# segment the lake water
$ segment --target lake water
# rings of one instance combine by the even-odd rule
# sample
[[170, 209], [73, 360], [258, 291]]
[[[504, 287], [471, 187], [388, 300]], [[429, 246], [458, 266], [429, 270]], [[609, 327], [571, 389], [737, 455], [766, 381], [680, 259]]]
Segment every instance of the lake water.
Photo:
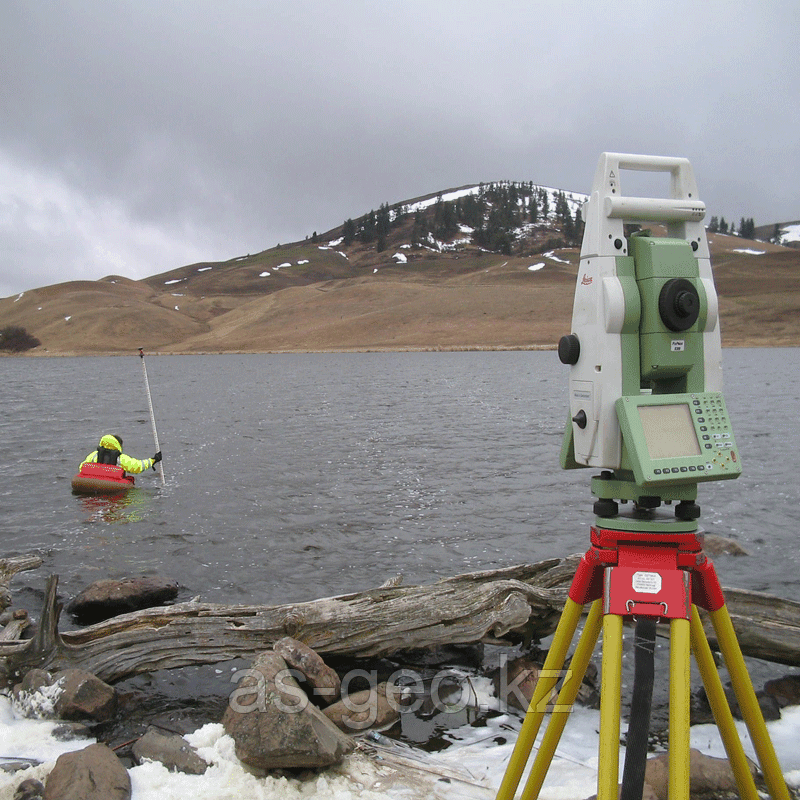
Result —
[[[45, 560], [40, 570], [17, 574], [11, 586], [16, 601], [37, 614], [47, 573], [60, 574], [60, 591], [66, 601], [95, 579], [157, 573], [179, 580], [182, 599], [199, 596], [208, 602], [270, 604], [311, 599], [373, 587], [401, 573], [408, 585], [474, 570], [500, 567], [586, 550], [592, 518], [591, 470], [561, 471], [557, 462], [566, 417], [567, 372], [553, 352], [150, 356], [146, 360], [165, 466], [166, 485], [152, 471], [137, 478], [137, 488], [121, 500], [87, 499], [70, 494], [70, 482], [80, 462], [105, 432], [124, 436], [126, 453], [146, 457], [154, 450], [140, 358], [0, 359], [2, 556], [37, 552]], [[800, 483], [800, 433], [793, 421], [800, 408], [800, 349], [725, 350], [725, 395], [745, 470], [739, 480], [700, 485], [699, 499], [706, 531], [738, 540], [751, 554], [747, 559], [727, 556], [714, 559], [723, 584], [795, 598], [800, 565], [796, 544]], [[186, 731], [219, 719], [231, 686], [228, 669], [210, 666], [140, 677], [124, 682], [123, 691], [133, 691], [142, 720], [128, 718], [104, 733], [104, 741], [126, 742], [143, 732], [143, 725], [163, 711], [162, 722]], [[519, 726], [509, 715], [485, 719], [455, 736], [450, 749], [425, 757], [472, 765], [489, 788], [499, 785], [510, 745], [496, 745]], [[562, 785], [585, 797], [595, 778], [597, 712], [575, 709], [584, 724], [568, 726]], [[53, 743], [43, 722], [30, 735], [0, 696], [0, 727], [22, 754], [48, 758]], [[130, 771], [136, 777], [134, 800], [162, 798], [169, 775], [155, 764]], [[247, 797], [299, 797], [308, 793], [264, 782], [241, 790]], [[795, 753], [800, 713], [773, 729], [787, 753]], [[213, 783], [217, 772], [173, 796], [189, 791], [217, 799], [231, 795]], [[709, 750], [720, 749], [702, 728], [693, 729], [693, 745]], [[319, 796], [373, 798], [372, 792], [317, 790]], [[194, 735], [222, 745], [218, 726], [204, 727]], [[786, 673], [786, 668], [771, 664], [753, 681]], [[424, 737], [405, 727], [400, 738], [425, 745]], [[800, 785], [800, 763], [781, 755]], [[230, 787], [229, 766], [220, 767], [220, 787]], [[252, 778], [241, 771], [235, 773], [241, 787]], [[465, 796], [458, 785], [448, 797]]]
[[[120, 433], [127, 453], [146, 458], [154, 449], [140, 358], [3, 359], [0, 485], [3, 554], [38, 553], [45, 559], [43, 569], [17, 576], [12, 588], [43, 588], [45, 574], [59, 573], [61, 593], [69, 598], [95, 579], [158, 572], [180, 580], [183, 598], [198, 595], [208, 601], [263, 604], [297, 601], [373, 587], [402, 572], [406, 584], [586, 550], [591, 520], [590, 470], [560, 471], [558, 457], [566, 411], [566, 371], [553, 352], [492, 352], [165, 356], [146, 359], [166, 478], [164, 488], [152, 470], [137, 479], [137, 489], [120, 501], [76, 497], [70, 494], [70, 479], [104, 432]], [[793, 421], [800, 408], [800, 349], [725, 350], [725, 394], [745, 469], [740, 480], [700, 485], [701, 523], [708, 532], [737, 538], [753, 556], [716, 559], [722, 583], [794, 597], [800, 564], [796, 542], [800, 488], [800, 431]]]

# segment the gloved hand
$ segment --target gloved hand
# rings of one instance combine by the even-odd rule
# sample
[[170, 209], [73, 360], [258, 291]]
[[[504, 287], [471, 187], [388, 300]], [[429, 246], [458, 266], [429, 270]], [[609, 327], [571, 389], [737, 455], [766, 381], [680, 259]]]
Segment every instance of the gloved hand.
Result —
[[162, 461], [162, 455], [161, 451], [158, 451], [153, 457], [153, 464], [155, 467], [155, 464], [161, 461]]

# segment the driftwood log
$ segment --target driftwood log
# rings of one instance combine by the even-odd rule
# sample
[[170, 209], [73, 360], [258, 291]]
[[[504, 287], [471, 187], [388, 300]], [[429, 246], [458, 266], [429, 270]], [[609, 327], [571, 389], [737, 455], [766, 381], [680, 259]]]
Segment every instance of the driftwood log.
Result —
[[299, 639], [320, 653], [367, 657], [385, 655], [403, 650], [498, 639], [513, 631], [532, 640], [547, 636], [555, 629], [565, 597], [564, 585], [573, 574], [577, 559], [553, 560], [495, 571], [470, 573], [425, 586], [386, 587], [307, 602], [275, 606], [228, 606], [194, 601], [125, 614], [73, 632], [58, 632], [57, 576], [49, 577], [43, 613], [32, 640], [0, 644], [0, 657], [5, 656], [11, 672], [21, 673], [34, 666], [55, 670], [73, 667], [84, 669], [111, 683], [142, 672], [226, 661], [235, 658], [252, 659], [286, 634]]
[[43, 563], [41, 557], [27, 555], [8, 558], [0, 558], [0, 613], [11, 605], [11, 595], [8, 587], [13, 576], [19, 572], [34, 569], [38, 567]]
[[[743, 655], [792, 666], [800, 666], [800, 603], [763, 593], [727, 587], [722, 587], [727, 606]], [[717, 648], [717, 639], [708, 615], [701, 610], [701, 617], [706, 635], [713, 648]]]
[[[252, 659], [286, 634], [299, 639], [322, 654], [362, 657], [384, 656], [404, 650], [455, 644], [497, 640], [513, 632], [516, 637], [531, 640], [544, 638], [555, 629], [579, 555], [498, 570], [470, 573], [423, 586], [390, 586], [308, 602], [271, 606], [231, 606], [194, 601], [125, 614], [79, 630], [60, 633], [58, 627], [57, 575], [49, 577], [43, 611], [32, 640], [0, 641], [0, 654], [9, 673], [20, 674], [35, 666], [51, 669], [82, 668], [111, 683], [142, 672], [196, 665], [217, 663], [236, 658]], [[728, 588], [723, 591], [744, 655], [800, 667], [800, 604], [761, 593]], [[709, 638], [714, 645], [713, 630], [704, 619]]]

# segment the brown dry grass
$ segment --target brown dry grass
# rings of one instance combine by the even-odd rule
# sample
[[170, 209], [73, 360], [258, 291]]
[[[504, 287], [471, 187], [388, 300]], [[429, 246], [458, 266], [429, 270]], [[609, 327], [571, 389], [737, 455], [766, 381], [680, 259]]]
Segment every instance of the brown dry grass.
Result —
[[[395, 264], [392, 247], [380, 255], [369, 249], [344, 255], [303, 242], [217, 265], [193, 265], [139, 282], [113, 277], [100, 281], [59, 284], [0, 300], [0, 326], [21, 325], [43, 342], [32, 354], [73, 354], [129, 353], [143, 346], [149, 353], [440, 349], [552, 347], [570, 327], [578, 251], [560, 250], [554, 259], [541, 256], [509, 257], [472, 251], [443, 257], [423, 249], [407, 250], [408, 264]], [[800, 346], [800, 251], [726, 236], [711, 236], [710, 241], [720, 308], [723, 343], [727, 346]], [[748, 249], [767, 251], [762, 256], [735, 252]], [[545, 262], [543, 270], [529, 271], [529, 265]], [[275, 269], [282, 263], [292, 263], [292, 268]]]

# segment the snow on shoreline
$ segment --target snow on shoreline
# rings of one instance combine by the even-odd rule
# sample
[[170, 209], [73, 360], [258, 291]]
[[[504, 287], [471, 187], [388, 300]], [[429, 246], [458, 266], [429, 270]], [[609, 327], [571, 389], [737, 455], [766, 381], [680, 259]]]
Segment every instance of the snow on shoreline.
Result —
[[[211, 766], [203, 776], [174, 773], [155, 762], [129, 768], [133, 789], [132, 800], [182, 800], [189, 795], [209, 800], [229, 800], [245, 797], [249, 800], [297, 800], [312, 797], [322, 800], [491, 800], [500, 785], [521, 725], [520, 714], [499, 712], [478, 726], [462, 725], [442, 734], [450, 746], [433, 753], [372, 733], [360, 740], [359, 748], [338, 767], [296, 778], [272, 775], [260, 776], [243, 767], [235, 755], [233, 742], [220, 723], [209, 723], [184, 737]], [[59, 722], [24, 718], [7, 697], [0, 695], [0, 739], [3, 743], [1, 757], [34, 759], [42, 763], [14, 773], [0, 772], [0, 800], [11, 800], [16, 786], [25, 778], [33, 777], [43, 781], [59, 755], [88, 746], [93, 740], [58, 741], [52, 734]], [[597, 780], [599, 711], [575, 706], [551, 766], [541, 795], [542, 800], [573, 800], [595, 794]], [[783, 708], [781, 720], [768, 723], [768, 729], [788, 784], [800, 788], [800, 752], [795, 744], [800, 736], [800, 706]], [[715, 725], [693, 726], [690, 745], [712, 756], [724, 757], [724, 749]], [[475, 702], [480, 707], [498, 709], [489, 680], [476, 676], [472, 684], [476, 691]], [[748, 756], [755, 755], [744, 723], [735, 722]], [[620, 749], [620, 775], [625, 755]]]

